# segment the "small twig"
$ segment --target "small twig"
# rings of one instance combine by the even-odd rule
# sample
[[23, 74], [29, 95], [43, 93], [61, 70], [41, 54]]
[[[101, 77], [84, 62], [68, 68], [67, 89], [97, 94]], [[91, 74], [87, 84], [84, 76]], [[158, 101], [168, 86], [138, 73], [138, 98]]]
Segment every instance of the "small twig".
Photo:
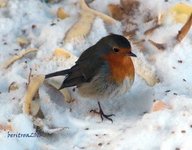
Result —
[[176, 40], [180, 43], [187, 34], [189, 32], [190, 28], [192, 25], [192, 14], [191, 14], [188, 20], [178, 33], [176, 37]]

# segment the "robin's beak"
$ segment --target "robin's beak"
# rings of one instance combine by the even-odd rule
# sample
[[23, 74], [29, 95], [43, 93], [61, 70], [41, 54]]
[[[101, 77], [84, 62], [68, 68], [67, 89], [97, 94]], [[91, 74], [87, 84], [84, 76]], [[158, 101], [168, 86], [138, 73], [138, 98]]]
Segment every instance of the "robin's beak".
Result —
[[130, 51], [128, 52], [128, 56], [135, 57], [137, 57], [135, 54]]

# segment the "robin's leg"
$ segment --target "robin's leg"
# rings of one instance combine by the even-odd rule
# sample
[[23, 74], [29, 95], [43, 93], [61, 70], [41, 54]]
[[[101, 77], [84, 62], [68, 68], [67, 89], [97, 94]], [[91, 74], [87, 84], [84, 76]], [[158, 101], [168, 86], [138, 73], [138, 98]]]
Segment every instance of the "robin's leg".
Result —
[[92, 112], [99, 114], [103, 122], [104, 118], [111, 121], [113, 124], [113, 120], [111, 118], [112, 116], [116, 116], [114, 114], [106, 115], [103, 111], [101, 107], [100, 103], [98, 100], [99, 111], [93, 110], [89, 111]]

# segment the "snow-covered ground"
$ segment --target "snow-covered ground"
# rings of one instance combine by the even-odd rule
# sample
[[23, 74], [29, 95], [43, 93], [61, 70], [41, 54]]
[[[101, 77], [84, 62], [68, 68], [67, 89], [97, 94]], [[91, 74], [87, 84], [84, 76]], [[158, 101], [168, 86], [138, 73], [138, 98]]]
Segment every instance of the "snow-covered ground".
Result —
[[[75, 58], [67, 60], [57, 59], [49, 59], [56, 48], [62, 48], [66, 49], [78, 57], [82, 51], [98, 41], [102, 37], [112, 32], [121, 34], [122, 30], [120, 23], [113, 25], [106, 25], [101, 18], [97, 17], [94, 21], [89, 35], [77, 42], [63, 43], [63, 39], [65, 34], [78, 19], [80, 10], [78, 0], [64, 0], [55, 4], [51, 4], [45, 3], [39, 0], [8, 0], [7, 6], [0, 9], [0, 64], [2, 64], [9, 58], [18, 53], [21, 49], [38, 48], [37, 54], [28, 56], [18, 60], [7, 69], [0, 69], [0, 125], [12, 124], [12, 131], [0, 131], [0, 150], [9, 150], [13, 149], [18, 150], [39, 150], [43, 149], [52, 150], [69, 150], [73, 149], [77, 150], [82, 149], [94, 150], [98, 149], [109, 150], [188, 150], [192, 149], [192, 62], [192, 32], [190, 31], [183, 41], [174, 47], [170, 46], [164, 51], [158, 51], [152, 46], [148, 46], [150, 52], [142, 54], [137, 47], [133, 46], [133, 51], [145, 61], [151, 54], [156, 61], [146, 62], [155, 69], [160, 82], [152, 87], [148, 86], [141, 77], [137, 75], [134, 84], [130, 91], [120, 97], [101, 102], [102, 107], [106, 113], [114, 113], [113, 123], [107, 120], [101, 121], [100, 117], [89, 112], [90, 110], [98, 107], [96, 101], [84, 99], [72, 91], [75, 101], [71, 103], [66, 103], [58, 92], [52, 90], [44, 83], [39, 90], [39, 101], [44, 117], [43, 122], [51, 128], [64, 127], [68, 127], [61, 131], [53, 134], [40, 134], [40, 136], [30, 137], [10, 137], [10, 134], [23, 134], [38, 133], [35, 129], [33, 124], [32, 117], [22, 113], [22, 109], [23, 99], [26, 92], [26, 85], [31, 68], [33, 74], [45, 74], [59, 70], [69, 68], [75, 63]], [[168, 41], [168, 37], [173, 36], [184, 25], [180, 23], [171, 23], [168, 21], [166, 26], [156, 30], [152, 36], [155, 41], [163, 42]], [[156, 0], [152, 1], [140, 0], [144, 6], [143, 9], [149, 6], [154, 13], [158, 11], [165, 11], [169, 5], [180, 1], [174, 0], [166, 2], [162, 0]], [[104, 13], [108, 14], [107, 5], [111, 3], [119, 4], [119, 0], [94, 0], [89, 6]], [[155, 100], [161, 100], [167, 104], [171, 108], [155, 112], [151, 112], [151, 107]], [[63, 20], [57, 19], [56, 12], [59, 7], [63, 7], [70, 16]], [[22, 48], [18, 43], [19, 37], [25, 37], [30, 43]], [[18, 85], [18, 89], [9, 91], [9, 85], [14, 82]], [[186, 0], [188, 4], [192, 5], [192, 0]], [[142, 23], [139, 30], [142, 31]]]

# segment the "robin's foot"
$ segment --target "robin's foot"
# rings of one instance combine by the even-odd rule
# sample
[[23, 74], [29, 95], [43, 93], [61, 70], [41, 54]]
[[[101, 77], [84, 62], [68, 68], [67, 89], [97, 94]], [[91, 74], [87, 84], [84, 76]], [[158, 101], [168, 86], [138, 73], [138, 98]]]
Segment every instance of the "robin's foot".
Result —
[[111, 121], [113, 124], [113, 120], [111, 118], [112, 116], [116, 116], [114, 114], [106, 115], [103, 111], [101, 107], [100, 102], [98, 102], [99, 110], [99, 111], [94, 110], [90, 110], [90, 112], [95, 112], [93, 113], [99, 114], [103, 122], [104, 118]]

